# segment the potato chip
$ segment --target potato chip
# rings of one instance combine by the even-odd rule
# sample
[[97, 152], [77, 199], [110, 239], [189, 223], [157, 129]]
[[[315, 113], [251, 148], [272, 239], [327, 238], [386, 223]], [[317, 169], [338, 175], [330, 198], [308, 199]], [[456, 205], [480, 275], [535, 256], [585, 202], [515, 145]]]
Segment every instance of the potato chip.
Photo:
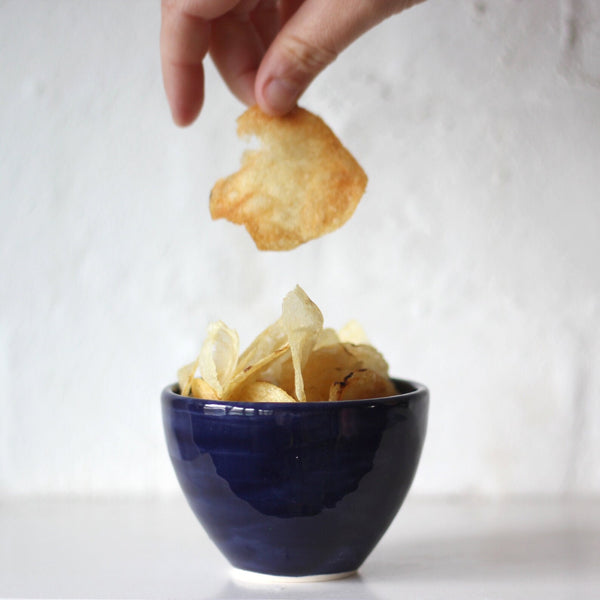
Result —
[[279, 319], [260, 333], [239, 358], [235, 373], [240, 373], [250, 366], [260, 361], [282, 347], [287, 344], [287, 336], [281, 319]]
[[387, 362], [379, 351], [369, 344], [352, 344], [346, 343], [344, 345], [347, 351], [357, 360], [360, 365], [360, 368], [364, 368], [372, 370], [383, 376], [387, 376], [389, 368]]
[[351, 320], [344, 326], [338, 332], [339, 341], [355, 344], [368, 344], [370, 343], [366, 334], [362, 326], [355, 320]]
[[210, 211], [213, 219], [225, 218], [234, 223], [244, 225], [260, 250], [288, 250], [339, 228], [351, 217], [366, 188], [367, 178], [361, 167], [324, 122], [317, 116], [301, 108], [296, 108], [284, 117], [272, 117], [263, 113], [255, 105], [238, 118], [238, 136], [243, 137], [256, 136], [262, 141], [262, 147], [256, 150], [248, 150], [243, 154], [241, 170], [216, 182], [210, 197]]
[[295, 399], [288, 394], [283, 389], [272, 383], [264, 381], [256, 381], [242, 388], [238, 392], [233, 400], [239, 401], [256, 402], [295, 402]]
[[324, 328], [320, 333], [316, 341], [314, 347], [314, 351], [321, 347], [333, 345], [339, 343], [340, 341], [338, 334], [334, 329], [330, 328]]
[[237, 400], [241, 395], [241, 390], [245, 387], [258, 380], [271, 381], [276, 382], [278, 378], [279, 368], [274, 364], [278, 361], [282, 362], [290, 356], [290, 349], [287, 345], [266, 356], [256, 363], [247, 367], [242, 371], [238, 372], [227, 384], [224, 390], [220, 395], [224, 400]]
[[194, 362], [189, 364], [182, 367], [178, 370], [178, 381], [181, 395], [189, 395], [196, 370], [198, 369], [199, 357]]
[[386, 397], [397, 393], [395, 387], [389, 378], [368, 369], [360, 369], [349, 373], [342, 379], [333, 383], [330, 387], [328, 400], [333, 401], [352, 400], [369, 398]]
[[225, 387], [233, 375], [238, 360], [239, 350], [239, 338], [237, 332], [229, 328], [221, 320], [209, 326], [207, 335], [200, 352], [198, 365], [203, 378], [218, 395], [222, 396]]
[[283, 302], [282, 315], [282, 323], [288, 339], [295, 376], [295, 396], [298, 401], [306, 401], [303, 380], [302, 371], [322, 330], [323, 324], [323, 317], [321, 312], [299, 285], [294, 290], [286, 295]]
[[219, 398], [217, 393], [202, 377], [197, 377], [192, 380], [191, 385], [191, 396], [201, 399], [210, 400], [218, 400]]
[[[331, 384], [346, 377], [349, 373], [363, 369], [368, 369], [386, 378], [388, 369], [387, 363], [380, 353], [372, 346], [336, 343], [332, 345], [316, 348], [310, 355], [302, 371], [303, 383], [306, 402], [328, 401]], [[292, 362], [290, 358], [282, 365], [280, 377], [280, 386], [290, 394], [294, 393], [295, 370]]]
[[[302, 371], [304, 394], [305, 400], [309, 402], [324, 401], [328, 399], [330, 385], [335, 381], [342, 378], [353, 369], [360, 368], [360, 364], [353, 357], [347, 353], [342, 345], [338, 343], [333, 345], [321, 347], [313, 351]], [[282, 366], [279, 384], [284, 390], [293, 395], [295, 391], [295, 369], [290, 357]]]

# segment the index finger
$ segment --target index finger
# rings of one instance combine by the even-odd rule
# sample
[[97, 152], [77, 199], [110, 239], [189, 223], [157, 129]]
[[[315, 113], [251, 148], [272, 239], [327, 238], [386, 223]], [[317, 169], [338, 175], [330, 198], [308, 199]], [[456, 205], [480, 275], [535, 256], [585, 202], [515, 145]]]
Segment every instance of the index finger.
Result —
[[175, 123], [183, 127], [194, 121], [202, 106], [204, 98], [204, 71], [202, 63], [208, 49], [210, 37], [210, 25], [208, 21], [185, 12], [172, 2], [163, 1], [160, 40], [161, 61], [164, 87]]

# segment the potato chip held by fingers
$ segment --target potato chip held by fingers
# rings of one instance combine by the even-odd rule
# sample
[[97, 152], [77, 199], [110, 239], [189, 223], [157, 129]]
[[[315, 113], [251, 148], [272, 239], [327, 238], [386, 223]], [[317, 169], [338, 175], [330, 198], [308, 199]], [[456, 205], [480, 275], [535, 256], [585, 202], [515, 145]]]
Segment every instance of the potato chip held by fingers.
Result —
[[210, 197], [210, 211], [213, 219], [225, 218], [234, 223], [244, 225], [260, 250], [288, 250], [338, 229], [352, 216], [366, 188], [367, 177], [362, 168], [322, 119], [306, 110], [298, 107], [283, 117], [267, 116], [255, 105], [238, 118], [238, 135], [245, 138], [255, 136], [261, 141], [261, 147], [244, 152], [240, 171], [216, 182]]

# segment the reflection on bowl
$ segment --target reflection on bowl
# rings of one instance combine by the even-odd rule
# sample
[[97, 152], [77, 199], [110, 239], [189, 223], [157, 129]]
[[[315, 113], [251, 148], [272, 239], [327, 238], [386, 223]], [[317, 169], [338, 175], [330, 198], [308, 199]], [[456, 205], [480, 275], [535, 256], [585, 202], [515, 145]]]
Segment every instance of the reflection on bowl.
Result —
[[238, 571], [275, 576], [327, 579], [355, 572], [376, 545], [399, 509], [414, 478], [425, 437], [429, 398], [428, 390], [419, 383], [394, 379], [399, 394], [385, 398], [336, 402], [294, 403], [251, 403], [204, 400], [180, 396], [177, 384], [169, 386], [162, 393], [163, 420], [171, 461], [189, 504], [213, 541]]

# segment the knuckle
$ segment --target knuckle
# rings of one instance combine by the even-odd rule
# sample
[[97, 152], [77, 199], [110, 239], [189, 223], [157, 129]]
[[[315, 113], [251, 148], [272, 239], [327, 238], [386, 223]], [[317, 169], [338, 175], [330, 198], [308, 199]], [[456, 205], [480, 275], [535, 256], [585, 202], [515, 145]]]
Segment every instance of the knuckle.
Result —
[[283, 41], [282, 50], [287, 59], [294, 65], [294, 68], [304, 75], [312, 75], [319, 72], [334, 61], [337, 56], [337, 52], [331, 49], [320, 46], [314, 45], [303, 39], [297, 36], [289, 35]]

